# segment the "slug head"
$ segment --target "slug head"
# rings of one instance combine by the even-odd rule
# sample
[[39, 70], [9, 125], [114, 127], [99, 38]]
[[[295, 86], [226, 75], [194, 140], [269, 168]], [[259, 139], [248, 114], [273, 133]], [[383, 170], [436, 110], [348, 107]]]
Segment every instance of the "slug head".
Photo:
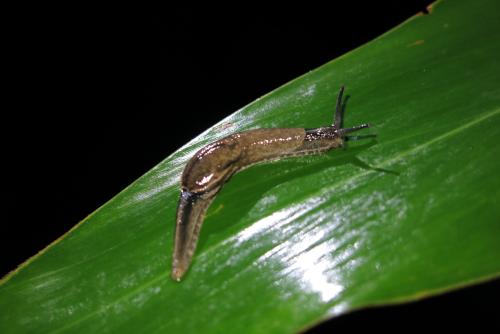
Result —
[[305, 141], [324, 140], [331, 142], [331, 147], [338, 147], [343, 146], [344, 140], [347, 134], [366, 128], [371, 126], [368, 124], [361, 124], [361, 125], [349, 128], [342, 128], [343, 114], [344, 104], [342, 101], [344, 86], [341, 86], [338, 96], [336, 106], [334, 117], [334, 121], [332, 125], [324, 127], [311, 129], [306, 129], [306, 134]]
[[344, 87], [342, 84], [337, 98], [336, 107], [334, 118], [334, 121], [331, 127], [329, 127], [331, 133], [343, 139], [347, 134], [366, 128], [371, 126], [368, 124], [361, 124], [361, 125], [349, 128], [342, 128], [343, 115], [343, 111], [344, 107], [343, 98]]

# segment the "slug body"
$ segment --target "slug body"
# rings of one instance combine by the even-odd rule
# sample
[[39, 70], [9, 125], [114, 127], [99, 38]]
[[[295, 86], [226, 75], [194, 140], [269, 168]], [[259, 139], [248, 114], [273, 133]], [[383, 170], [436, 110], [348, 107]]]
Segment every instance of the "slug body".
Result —
[[181, 177], [181, 192], [177, 212], [172, 269], [171, 277], [178, 282], [188, 269], [194, 253], [206, 211], [209, 206], [226, 181], [233, 175], [240, 170], [257, 163], [292, 156], [323, 153], [331, 149], [342, 147], [346, 134], [370, 126], [366, 124], [351, 128], [340, 128], [342, 115], [342, 87], [338, 97], [334, 125], [315, 129], [293, 128], [276, 128], [251, 130], [233, 134], [207, 145], [198, 151], [188, 162]]

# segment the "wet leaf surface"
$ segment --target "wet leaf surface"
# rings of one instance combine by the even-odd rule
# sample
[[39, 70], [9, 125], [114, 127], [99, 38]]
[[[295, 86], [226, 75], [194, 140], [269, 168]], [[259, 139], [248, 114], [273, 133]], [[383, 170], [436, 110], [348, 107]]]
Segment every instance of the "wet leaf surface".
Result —
[[[497, 80], [500, 70], [499, 15], [494, 1], [444, 1], [434, 6], [429, 15], [417, 16], [374, 41], [283, 86], [242, 109], [200, 135], [113, 198], [67, 234], [2, 280], [0, 287], [0, 328], [2, 332], [200, 332], [279, 333], [296, 332], [326, 318], [366, 306], [408, 301], [496, 277], [500, 272], [500, 180], [497, 175], [500, 165], [500, 87]], [[260, 127], [317, 127], [330, 124], [339, 85], [346, 84], [348, 96], [344, 126], [369, 122], [375, 126], [364, 133], [375, 135], [350, 141], [346, 148], [323, 155], [289, 159], [250, 168], [232, 177], [209, 209], [193, 265], [183, 281], [177, 284], [169, 277], [179, 177], [186, 161], [199, 147], [233, 132]]]

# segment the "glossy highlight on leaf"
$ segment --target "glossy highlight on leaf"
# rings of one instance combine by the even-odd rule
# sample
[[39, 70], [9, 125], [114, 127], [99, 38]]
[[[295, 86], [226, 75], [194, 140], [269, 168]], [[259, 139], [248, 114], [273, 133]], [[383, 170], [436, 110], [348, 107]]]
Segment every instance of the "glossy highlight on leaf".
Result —
[[[500, 148], [500, 70], [499, 15], [494, 0], [470, 1], [438, 2], [429, 15], [417, 16], [375, 40], [291, 82], [248, 105], [186, 144], [46, 249], [0, 281], [0, 333], [46, 332], [247, 333], [295, 333], [329, 317], [367, 306], [408, 301], [500, 276], [500, 181], [498, 177]], [[209, 208], [192, 266], [180, 284], [170, 279], [176, 206], [179, 194], [179, 178], [186, 161], [201, 147], [236, 131], [269, 127], [318, 127], [330, 122], [338, 87], [344, 83], [350, 96], [345, 111], [344, 127], [369, 122], [375, 126], [365, 132], [377, 137], [350, 141], [345, 149], [318, 156], [298, 157], [255, 166], [233, 176]]]

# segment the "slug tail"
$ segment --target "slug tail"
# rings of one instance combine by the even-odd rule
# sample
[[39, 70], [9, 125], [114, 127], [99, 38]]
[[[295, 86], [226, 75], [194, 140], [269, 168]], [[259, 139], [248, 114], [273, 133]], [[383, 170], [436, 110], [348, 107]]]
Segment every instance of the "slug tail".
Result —
[[206, 211], [212, 199], [203, 198], [198, 195], [188, 191], [182, 191], [179, 201], [177, 212], [177, 216], [172, 267], [171, 277], [176, 281], [180, 281], [189, 268], [194, 254]]

